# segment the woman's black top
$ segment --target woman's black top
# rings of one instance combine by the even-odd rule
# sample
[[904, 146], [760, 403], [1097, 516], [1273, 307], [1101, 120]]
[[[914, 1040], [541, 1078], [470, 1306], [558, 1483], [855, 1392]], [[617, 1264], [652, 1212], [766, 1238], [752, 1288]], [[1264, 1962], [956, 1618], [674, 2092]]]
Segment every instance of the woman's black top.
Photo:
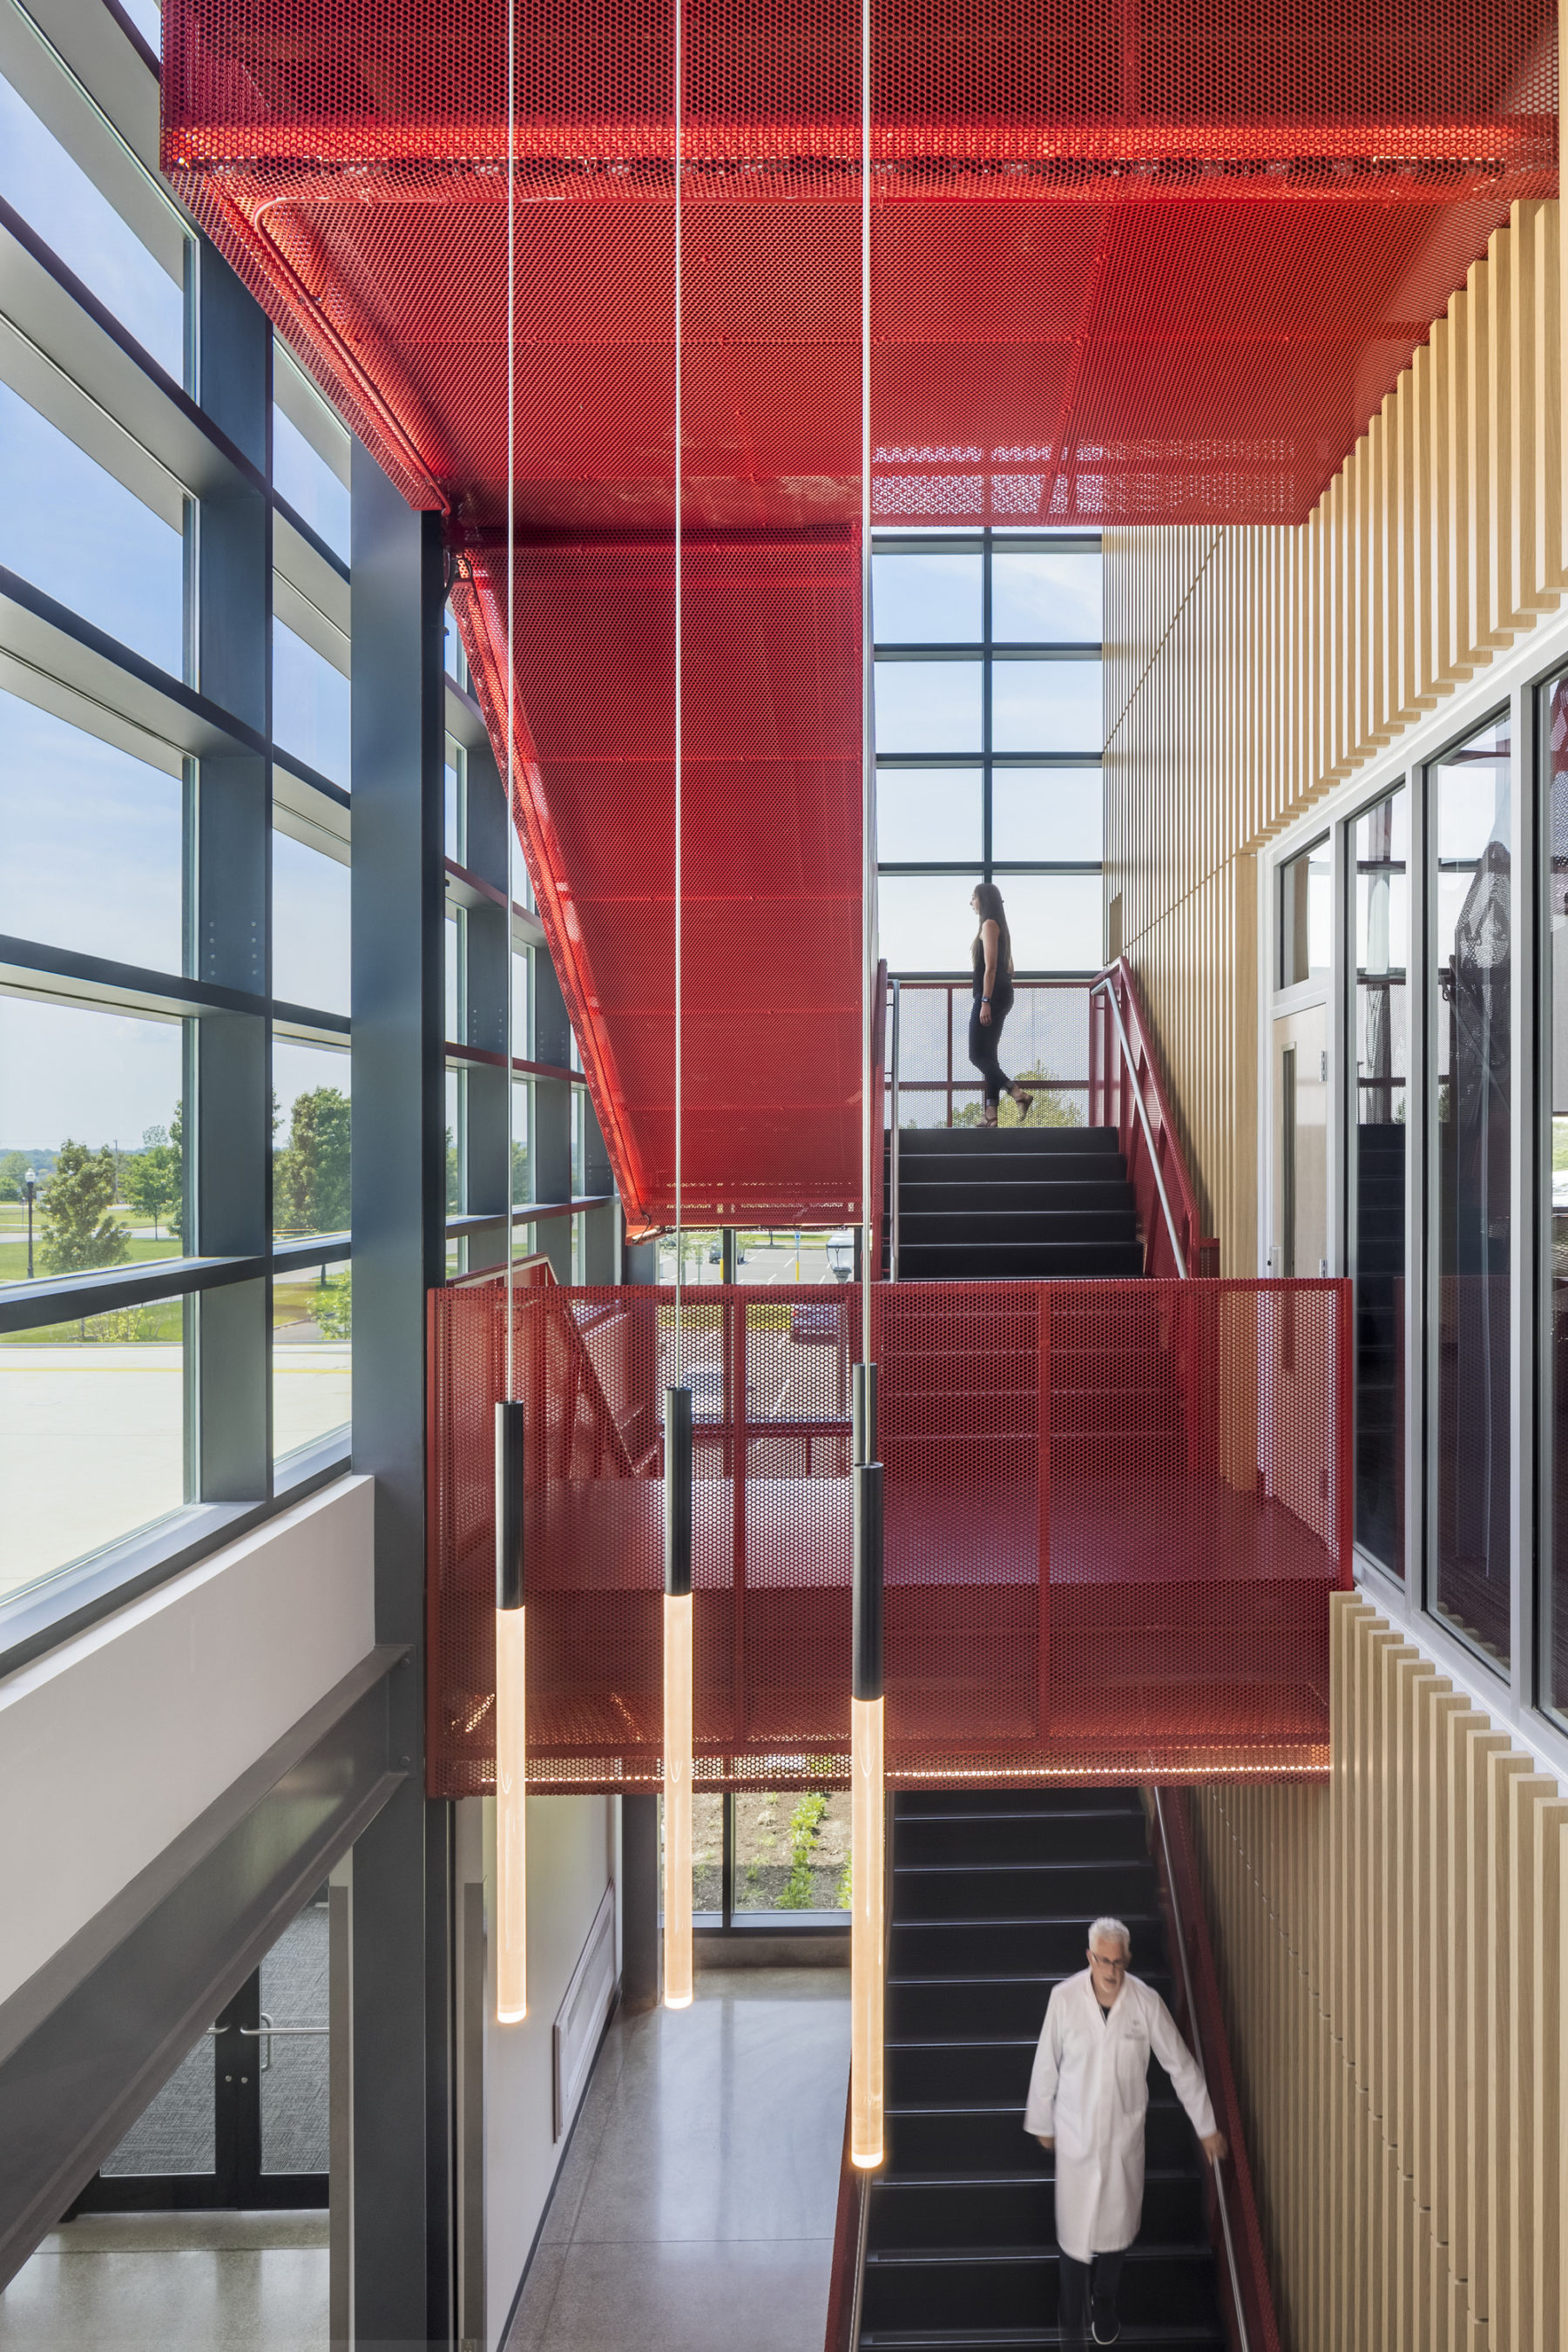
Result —
[[[1014, 986], [1011, 973], [1002, 964], [1003, 942], [998, 940], [998, 966], [992, 998], [994, 1010], [1009, 1008], [1014, 1001]], [[978, 933], [973, 943], [972, 951], [973, 970], [973, 996], [978, 1001], [983, 999], [985, 954], [983, 938]]]

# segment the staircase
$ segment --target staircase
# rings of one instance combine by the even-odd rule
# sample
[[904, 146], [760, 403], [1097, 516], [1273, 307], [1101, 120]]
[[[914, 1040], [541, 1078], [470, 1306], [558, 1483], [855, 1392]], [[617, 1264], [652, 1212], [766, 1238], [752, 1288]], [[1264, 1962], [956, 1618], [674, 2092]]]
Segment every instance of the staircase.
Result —
[[900, 1276], [901, 1279], [1045, 1279], [1141, 1276], [1145, 1268], [1133, 1195], [1114, 1128], [904, 1129], [899, 1138]]
[[[1059, 2345], [1052, 2159], [1021, 2126], [1036, 2043], [1053, 1984], [1084, 1967], [1089, 1921], [1102, 1912], [1122, 1916], [1133, 1935], [1133, 1968], [1170, 2002], [1172, 1988], [1142, 1807], [1133, 1789], [909, 1793], [896, 1799], [887, 2042], [888, 2167], [871, 2184], [858, 2342], [862, 2352], [1038, 2352]], [[1124, 2263], [1120, 2297], [1123, 2347], [1210, 2352], [1226, 2344], [1204, 2214], [1201, 2152], [1162, 2067], [1152, 2064], [1142, 2232]]]

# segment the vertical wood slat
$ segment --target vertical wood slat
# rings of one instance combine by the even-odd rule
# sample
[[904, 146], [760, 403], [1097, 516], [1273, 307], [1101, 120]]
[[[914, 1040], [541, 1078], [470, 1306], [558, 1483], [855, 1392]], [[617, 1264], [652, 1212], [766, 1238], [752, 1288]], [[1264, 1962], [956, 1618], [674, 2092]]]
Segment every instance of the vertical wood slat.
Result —
[[1194, 1808], [1197, 1842], [1283, 2344], [1298, 2352], [1568, 2352], [1563, 2242], [1568, 2234], [1568, 2024], [1563, 1990], [1568, 1876], [1568, 1797], [1356, 1593], [1331, 1603], [1331, 1775], [1324, 1785], [1208, 1785]]
[[1561, 601], [1568, 577], [1568, 486], [1562, 453], [1563, 240], [1556, 200], [1515, 204], [1303, 525], [1105, 530], [1106, 892], [1121, 898], [1121, 948], [1138, 971], [1207, 1229], [1219, 1234], [1224, 1271], [1251, 1273], [1258, 1260], [1254, 1108], [1258, 976], [1250, 946], [1258, 849]]

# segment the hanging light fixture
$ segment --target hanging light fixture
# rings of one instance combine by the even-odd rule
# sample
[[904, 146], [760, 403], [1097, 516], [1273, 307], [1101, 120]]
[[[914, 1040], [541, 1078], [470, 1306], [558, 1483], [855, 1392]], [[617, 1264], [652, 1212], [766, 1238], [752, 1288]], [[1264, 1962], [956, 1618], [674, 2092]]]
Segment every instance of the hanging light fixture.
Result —
[[524, 1405], [517, 1400], [500, 1400], [496, 1407], [496, 1570], [497, 2012], [500, 2023], [521, 2021], [527, 2014], [526, 1760], [524, 1598]]
[[689, 2006], [693, 1993], [692, 1902], [692, 1743], [693, 1685], [692, 1570], [692, 1399], [689, 1388], [671, 1386], [665, 1391], [664, 1786], [664, 2001], [668, 2008]]
[[863, 1362], [856, 1367], [853, 1409], [853, 1679], [852, 1683], [851, 2158], [857, 2168], [879, 2167], [884, 2158], [884, 2095], [883, 2069], [886, 1953], [884, 1907], [883, 1469], [876, 1458], [876, 1367]]

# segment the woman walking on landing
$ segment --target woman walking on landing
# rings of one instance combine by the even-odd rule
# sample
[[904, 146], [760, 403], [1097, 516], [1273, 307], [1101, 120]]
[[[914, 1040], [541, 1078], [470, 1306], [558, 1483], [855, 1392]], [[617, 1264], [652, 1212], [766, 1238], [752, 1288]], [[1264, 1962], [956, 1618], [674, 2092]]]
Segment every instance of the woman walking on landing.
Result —
[[1014, 1002], [1013, 962], [1010, 937], [1002, 896], [995, 885], [982, 882], [974, 889], [970, 905], [978, 918], [978, 931], [973, 943], [973, 996], [969, 1027], [968, 1052], [971, 1064], [982, 1072], [984, 1081], [984, 1125], [997, 1126], [999, 1096], [1008, 1093], [1025, 1119], [1034, 1100], [1030, 1092], [1014, 1084], [1000, 1068], [998, 1052], [1002, 1028]]

